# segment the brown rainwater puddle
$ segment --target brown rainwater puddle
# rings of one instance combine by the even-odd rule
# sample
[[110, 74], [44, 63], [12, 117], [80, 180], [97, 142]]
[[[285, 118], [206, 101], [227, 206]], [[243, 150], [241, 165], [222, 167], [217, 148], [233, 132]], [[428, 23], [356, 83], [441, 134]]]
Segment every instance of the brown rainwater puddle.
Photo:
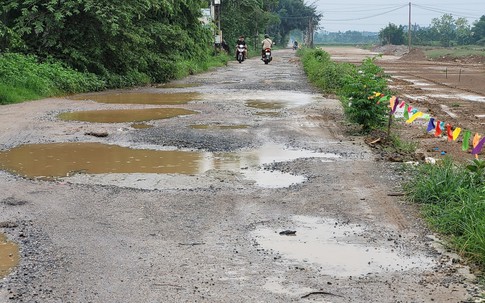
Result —
[[194, 174], [199, 171], [199, 162], [201, 158], [201, 154], [197, 152], [171, 151], [165, 151], [134, 149], [119, 146], [96, 143], [56, 143], [54, 144], [35, 144], [23, 145], [6, 152], [0, 152], [0, 167], [7, 170], [29, 178], [44, 177], [63, 177], [78, 172], [93, 174], [108, 173], [169, 173]]
[[250, 107], [264, 110], [281, 109], [285, 107], [285, 103], [280, 102], [276, 101], [272, 101], [252, 100], [248, 100], [246, 103], [247, 106]]
[[12, 242], [8, 241], [5, 235], [0, 233], [0, 278], [4, 277], [10, 273], [11, 269], [17, 265], [19, 261], [19, 252], [18, 245]]
[[244, 129], [250, 127], [247, 125], [227, 125], [211, 124], [207, 124], [205, 125], [190, 125], [190, 128], [195, 129], [202, 129], [206, 130], [217, 129], [222, 129], [220, 130], [227, 129]]
[[186, 104], [199, 98], [200, 98], [201, 94], [193, 92], [185, 93], [152, 93], [130, 92], [120, 92], [118, 93], [107, 93], [87, 94], [71, 96], [70, 99], [77, 100], [92, 100], [100, 103], [119, 104], [142, 104], [165, 105]]
[[130, 174], [141, 173], [164, 174], [181, 174], [194, 175], [203, 173], [210, 170], [226, 170], [240, 173], [250, 180], [254, 180], [257, 186], [271, 188], [280, 188], [305, 181], [305, 177], [294, 175], [273, 170], [261, 170], [262, 165], [277, 162], [290, 161], [300, 158], [306, 158], [310, 157], [325, 158], [321, 161], [332, 161], [340, 156], [334, 154], [316, 153], [311, 151], [286, 149], [282, 146], [269, 144], [254, 150], [229, 153], [219, 153], [180, 151], [168, 151], [137, 149], [97, 143], [54, 143], [52, 144], [33, 144], [23, 145], [4, 152], [0, 152], [0, 168], [25, 177], [49, 179], [72, 176], [78, 173], [97, 174]]
[[186, 115], [194, 114], [198, 112], [179, 108], [152, 108], [148, 109], [138, 109], [130, 110], [132, 109], [118, 110], [102, 110], [82, 111], [63, 113], [59, 115], [60, 119], [68, 121], [80, 121], [102, 123], [112, 123], [135, 122], [140, 122], [153, 120], [166, 119]]
[[293, 221], [290, 225], [291, 229], [297, 231], [294, 236], [283, 236], [278, 233], [289, 228], [284, 225], [278, 230], [264, 226], [254, 231], [253, 235], [258, 243], [263, 247], [277, 252], [287, 259], [313, 264], [321, 268], [323, 274], [335, 276], [354, 276], [365, 275], [369, 273], [392, 272], [397, 272], [415, 269], [423, 269], [430, 268], [433, 264], [432, 260], [423, 254], [416, 253], [410, 254], [398, 247], [393, 247], [384, 239], [379, 243], [375, 241], [369, 242], [364, 235], [366, 231], [363, 226], [352, 224], [340, 224], [334, 219], [302, 216], [294, 216]]
[[278, 112], [271, 112], [265, 111], [263, 112], [257, 112], [256, 115], [261, 116], [276, 117], [280, 115], [280, 113]]

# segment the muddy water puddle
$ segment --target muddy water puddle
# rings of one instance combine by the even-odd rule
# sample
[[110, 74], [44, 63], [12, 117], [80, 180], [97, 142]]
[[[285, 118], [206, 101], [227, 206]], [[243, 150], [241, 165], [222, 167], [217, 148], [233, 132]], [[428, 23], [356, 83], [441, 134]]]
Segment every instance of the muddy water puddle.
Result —
[[12, 269], [18, 264], [19, 260], [19, 250], [17, 244], [7, 240], [7, 237], [3, 234], [0, 233], [0, 278], [4, 277], [10, 273]]
[[141, 104], [164, 105], [186, 104], [200, 98], [201, 94], [193, 92], [185, 93], [157, 93], [135, 92], [119, 92], [115, 93], [105, 93], [87, 94], [71, 96], [70, 99], [75, 100], [90, 100], [101, 103], [118, 104]]
[[248, 100], [246, 103], [247, 106], [250, 107], [264, 110], [268, 110], [281, 109], [285, 107], [285, 103], [276, 101], [270, 101], [252, 100]]
[[125, 147], [95, 143], [58, 143], [54, 144], [37, 144], [23, 145], [6, 152], [0, 152], [0, 167], [20, 175], [31, 178], [48, 177], [61, 177], [76, 173], [98, 174], [103, 173], [130, 173], [134, 172], [145, 173], [170, 173], [193, 174], [198, 172], [198, 162], [202, 156], [198, 152], [164, 151], [133, 149]]
[[247, 100], [245, 104], [249, 107], [264, 110], [279, 110], [285, 108], [291, 108], [308, 104], [317, 101], [316, 96], [309, 94], [288, 92], [282, 93], [266, 92], [260, 96], [253, 98]]
[[[335, 276], [359, 276], [371, 273], [394, 272], [430, 268], [433, 264], [432, 260], [423, 254], [406, 252], [402, 247], [392, 247], [388, 241], [382, 240], [382, 244], [366, 238], [364, 227], [356, 224], [341, 224], [334, 219], [302, 216], [294, 216], [291, 225], [282, 227], [278, 230], [264, 226], [254, 231], [253, 235], [256, 241], [265, 249], [269, 249], [278, 253], [289, 262], [296, 261], [315, 265], [321, 269], [323, 274]], [[280, 231], [289, 229], [297, 232], [293, 235], [280, 235]]]
[[286, 187], [292, 184], [303, 182], [305, 177], [281, 172], [274, 170], [262, 170], [263, 165], [275, 162], [291, 161], [301, 158], [317, 157], [324, 159], [321, 161], [332, 161], [340, 157], [334, 154], [318, 153], [303, 150], [289, 149], [273, 144], [268, 144], [258, 149], [231, 153], [214, 153], [195, 151], [187, 151], [175, 150], [171, 151], [136, 149], [98, 143], [56, 143], [54, 144], [37, 144], [23, 145], [4, 152], [0, 152], [0, 168], [28, 178], [42, 178], [49, 179], [70, 176], [77, 174], [123, 174], [138, 173], [161, 174], [181, 174], [192, 175], [201, 174], [210, 170], [222, 170], [240, 173], [249, 180], [254, 180], [256, 185], [271, 188]]
[[61, 119], [67, 121], [78, 121], [100, 123], [113, 123], [136, 122], [141, 122], [153, 120], [167, 119], [187, 115], [196, 114], [197, 112], [180, 108], [152, 108], [148, 109], [134, 109], [112, 110], [102, 110], [82, 111], [63, 113], [58, 116]]

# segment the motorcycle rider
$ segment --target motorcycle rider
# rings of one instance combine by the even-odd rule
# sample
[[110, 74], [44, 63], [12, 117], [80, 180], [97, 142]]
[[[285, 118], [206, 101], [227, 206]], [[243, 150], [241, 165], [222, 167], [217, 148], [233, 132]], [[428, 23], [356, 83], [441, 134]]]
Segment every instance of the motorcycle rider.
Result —
[[[273, 43], [271, 39], [270, 39], [268, 34], [266, 34], [264, 35], [265, 39], [262, 42], [262, 57], [264, 57], [265, 53], [265, 49], [269, 48], [270, 50], [271, 48]], [[262, 58], [261, 60], [263, 60]]]
[[248, 58], [247, 53], [247, 47], [244, 36], [240, 36], [236, 43], [236, 50], [235, 55], [237, 60], [237, 55], [238, 49], [237, 51], [238, 45], [244, 45], [244, 49], [243, 56], [244, 54], [244, 59], [246, 59]]

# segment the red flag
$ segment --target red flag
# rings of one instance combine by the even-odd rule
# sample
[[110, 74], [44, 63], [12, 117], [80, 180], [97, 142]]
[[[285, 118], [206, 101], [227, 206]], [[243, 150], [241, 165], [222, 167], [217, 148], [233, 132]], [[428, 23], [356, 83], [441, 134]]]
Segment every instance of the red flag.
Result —
[[440, 125], [441, 124], [439, 120], [437, 120], [435, 132], [435, 137], [436, 137], [440, 136], [442, 131]]
[[452, 141], [453, 139], [453, 133], [451, 127], [452, 126], [448, 123], [449, 124], [446, 124], [447, 133], [448, 139], [448, 141]]

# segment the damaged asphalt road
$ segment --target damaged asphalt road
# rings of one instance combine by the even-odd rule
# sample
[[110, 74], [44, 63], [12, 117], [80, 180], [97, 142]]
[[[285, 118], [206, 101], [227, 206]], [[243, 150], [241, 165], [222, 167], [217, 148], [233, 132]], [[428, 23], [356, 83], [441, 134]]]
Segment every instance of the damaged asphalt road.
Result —
[[[196, 100], [180, 105], [107, 104], [63, 98], [49, 99], [1, 107], [0, 152], [5, 152], [23, 144], [56, 143], [101, 143], [139, 149], [197, 152], [199, 167], [189, 173], [149, 173], [134, 171], [127, 173], [93, 173], [83, 170], [50, 180], [24, 178], [6, 170], [0, 171], [0, 232], [20, 246], [20, 262], [0, 283], [0, 302], [368, 302], [464, 302], [478, 292], [466, 268], [456, 258], [435, 248], [437, 243], [417, 217], [415, 208], [394, 195], [403, 179], [389, 163], [376, 162], [372, 153], [362, 140], [345, 134], [342, 111], [338, 100], [324, 97], [309, 84], [293, 50], [277, 50], [270, 65], [265, 65], [256, 58], [177, 81], [178, 85], [135, 89], [140, 93], [163, 93], [196, 92], [200, 94]], [[133, 128], [130, 123], [95, 123], [58, 120], [58, 113], [83, 110], [153, 108], [174, 107], [190, 110], [197, 113], [147, 122], [148, 128]], [[107, 136], [90, 136], [85, 133], [107, 133]]]

